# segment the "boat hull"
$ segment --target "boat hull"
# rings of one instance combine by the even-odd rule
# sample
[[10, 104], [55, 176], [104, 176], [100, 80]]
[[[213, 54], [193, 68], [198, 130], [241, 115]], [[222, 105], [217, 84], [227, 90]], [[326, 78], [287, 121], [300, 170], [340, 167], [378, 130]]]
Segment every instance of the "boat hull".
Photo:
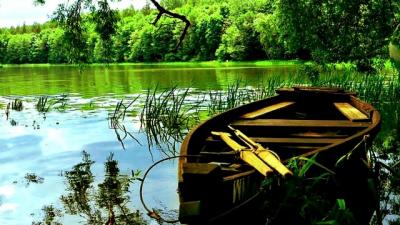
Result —
[[[256, 221], [256, 217], [265, 224], [262, 211], [262, 206], [274, 191], [266, 190], [266, 186], [279, 191], [279, 185], [266, 185], [266, 177], [260, 174], [253, 168], [245, 164], [222, 142], [210, 134], [213, 131], [226, 131], [228, 125], [235, 127], [278, 154], [284, 165], [295, 158], [312, 158], [324, 167], [313, 166], [307, 173], [307, 177], [316, 176], [323, 173], [327, 170], [335, 173], [335, 184], [328, 184], [324, 188], [333, 192], [329, 197], [333, 200], [344, 198], [360, 224], [367, 224], [377, 203], [375, 199], [365, 197], [373, 195], [370, 188], [373, 177], [367, 163], [367, 149], [380, 129], [380, 113], [370, 105], [357, 98], [354, 93], [345, 92], [338, 89], [292, 88], [277, 90], [278, 95], [270, 98], [250, 103], [217, 115], [199, 125], [191, 131], [183, 141], [180, 154], [187, 157], [182, 157], [179, 164], [180, 222], [186, 224], [242, 224], [249, 218], [241, 216], [244, 211]], [[277, 218], [275, 224], [285, 223]]]

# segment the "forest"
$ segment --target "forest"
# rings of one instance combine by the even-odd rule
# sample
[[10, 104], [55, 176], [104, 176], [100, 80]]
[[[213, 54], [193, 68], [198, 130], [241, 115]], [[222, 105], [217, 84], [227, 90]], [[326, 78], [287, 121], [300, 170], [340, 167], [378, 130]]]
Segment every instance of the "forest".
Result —
[[189, 61], [207, 61], [211, 60], [228, 61], [287, 59], [311, 60], [318, 63], [341, 62], [354, 62], [360, 69], [368, 68], [374, 58], [388, 58], [388, 47], [390, 42], [398, 46], [400, 42], [399, 22], [400, 18], [400, 5], [399, 1], [383, 0], [359, 1], [298, 0], [294, 2], [283, 0], [230, 0], [226, 1], [206, 0], [161, 0], [161, 5], [167, 9], [185, 16], [190, 21], [191, 25], [181, 45], [176, 47], [185, 23], [163, 15], [157, 24], [153, 24], [158, 12], [149, 1], [146, 6], [139, 10], [132, 8], [116, 11], [111, 9], [106, 1], [95, 10], [88, 10], [76, 21], [75, 30], [71, 30], [68, 18], [56, 12], [51, 20], [44, 24], [36, 24], [0, 29], [0, 63], [5, 64], [40, 63], [91, 63], [136, 62]]

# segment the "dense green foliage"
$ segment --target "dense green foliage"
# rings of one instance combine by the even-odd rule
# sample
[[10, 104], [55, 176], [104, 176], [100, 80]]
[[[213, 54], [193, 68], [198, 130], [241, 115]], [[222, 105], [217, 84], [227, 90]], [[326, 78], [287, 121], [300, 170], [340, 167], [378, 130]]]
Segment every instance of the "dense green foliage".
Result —
[[156, 25], [152, 24], [158, 12], [149, 5], [140, 10], [129, 8], [118, 12], [111, 9], [106, 0], [102, 0], [96, 5], [91, 1], [73, 1], [70, 5], [59, 8], [55, 13], [55, 21], [44, 24], [0, 29], [0, 63], [61, 63], [70, 62], [74, 63], [152, 61], [186, 61], [223, 60], [289, 59], [300, 58], [323, 62], [354, 61], [361, 68], [370, 64], [370, 59], [376, 57], [387, 57], [387, 48], [389, 41], [398, 44], [400, 33], [396, 27], [399, 23], [399, 2], [384, 0], [360, 1], [333, 1], [298, 0], [294, 2], [285, 0], [231, 0], [227, 1], [203, 0], [199, 1], [183, 0], [164, 0], [160, 3], [168, 9], [186, 16], [191, 22], [191, 26], [181, 47], [177, 51], [175, 48], [184, 27], [184, 23], [172, 18], [162, 16]]

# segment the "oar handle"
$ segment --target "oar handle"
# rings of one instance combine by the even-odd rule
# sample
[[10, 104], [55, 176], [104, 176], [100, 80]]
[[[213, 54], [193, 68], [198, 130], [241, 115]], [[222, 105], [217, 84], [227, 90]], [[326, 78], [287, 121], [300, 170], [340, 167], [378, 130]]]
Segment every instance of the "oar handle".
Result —
[[275, 170], [284, 177], [288, 177], [293, 175], [293, 173], [283, 164], [281, 162], [277, 157], [268, 150], [262, 149], [260, 149], [254, 152], [257, 154], [259, 158], [260, 158], [269, 166]]
[[213, 135], [217, 135], [218, 136], [232, 149], [237, 152], [239, 152], [240, 158], [245, 162], [254, 168], [260, 173], [265, 176], [268, 176], [266, 175], [273, 172], [273, 171], [263, 160], [252, 151], [246, 150], [247, 148], [239, 144], [234, 140], [232, 139], [230, 134], [225, 132], [212, 132]]
[[273, 154], [267, 149], [266, 149], [260, 144], [254, 141], [242, 132], [239, 130], [232, 127], [233, 126], [228, 126], [229, 129], [233, 131], [236, 136], [252, 149], [254, 149], [256, 154], [269, 166], [275, 170], [284, 177], [287, 177], [293, 175], [293, 174], [286, 166], [282, 164], [278, 157], [277, 157]]

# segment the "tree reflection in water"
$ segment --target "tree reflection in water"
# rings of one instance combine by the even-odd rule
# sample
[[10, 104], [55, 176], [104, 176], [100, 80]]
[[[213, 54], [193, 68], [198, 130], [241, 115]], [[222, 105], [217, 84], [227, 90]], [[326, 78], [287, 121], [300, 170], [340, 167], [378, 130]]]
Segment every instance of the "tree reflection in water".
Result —
[[33, 225], [61, 224], [61, 217], [68, 215], [78, 216], [82, 218], [84, 224], [92, 225], [103, 224], [110, 225], [119, 224], [142, 225], [147, 224], [142, 215], [138, 210], [133, 210], [127, 206], [130, 201], [129, 192], [129, 185], [138, 178], [139, 172], [133, 172], [129, 175], [120, 174], [117, 161], [113, 158], [113, 154], [111, 153], [104, 164], [105, 170], [104, 180], [97, 185], [94, 184], [95, 178], [92, 172], [91, 168], [94, 163], [87, 152], [83, 151], [82, 156], [82, 161], [72, 167], [71, 171], [67, 171], [62, 174], [65, 179], [67, 193], [61, 196], [62, 209], [56, 209], [53, 205], [43, 207], [44, 217], [41, 222], [32, 222]]

